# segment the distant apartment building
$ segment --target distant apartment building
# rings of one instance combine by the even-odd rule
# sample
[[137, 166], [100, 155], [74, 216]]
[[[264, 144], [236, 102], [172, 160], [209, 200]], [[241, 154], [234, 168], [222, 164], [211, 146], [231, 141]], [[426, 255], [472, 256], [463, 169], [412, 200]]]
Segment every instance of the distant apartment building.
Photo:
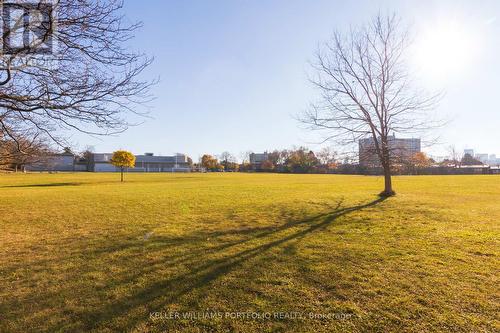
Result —
[[[421, 138], [397, 138], [393, 135], [388, 137], [388, 142], [391, 158], [394, 163], [401, 162], [410, 158], [419, 152], [421, 152]], [[380, 161], [375, 148], [375, 142], [373, 138], [365, 138], [359, 140], [359, 165], [365, 167], [380, 167]]]
[[477, 153], [475, 154], [473, 149], [464, 149], [464, 156], [469, 155], [475, 159], [486, 165], [495, 166], [499, 166], [500, 164], [500, 158], [497, 158], [496, 154], [481, 153]]
[[491, 166], [500, 166], [500, 158], [497, 157], [496, 154], [490, 154], [488, 159], [486, 163], [487, 164]]
[[[130, 168], [129, 171], [136, 172], [189, 172], [191, 169], [188, 156], [183, 154], [176, 154], [172, 156], [156, 156], [152, 153], [146, 153], [143, 155], [136, 155], [135, 168]], [[112, 153], [95, 153], [91, 155], [91, 159], [89, 164], [91, 172], [115, 172], [120, 170], [111, 164]]]
[[491, 165], [496, 166], [500, 166], [500, 158], [497, 158], [496, 154], [491, 154], [489, 157], [488, 164]]
[[474, 157], [474, 149], [464, 149], [464, 155], [471, 155], [469, 156]]
[[259, 169], [261, 165], [264, 161], [268, 160], [268, 156], [269, 156], [267, 152], [263, 152], [265, 153], [252, 153], [249, 155], [250, 163], [254, 169]]
[[483, 163], [483, 164], [487, 164], [489, 159], [489, 155], [484, 153], [479, 153], [474, 156], [475, 158], [476, 159]]

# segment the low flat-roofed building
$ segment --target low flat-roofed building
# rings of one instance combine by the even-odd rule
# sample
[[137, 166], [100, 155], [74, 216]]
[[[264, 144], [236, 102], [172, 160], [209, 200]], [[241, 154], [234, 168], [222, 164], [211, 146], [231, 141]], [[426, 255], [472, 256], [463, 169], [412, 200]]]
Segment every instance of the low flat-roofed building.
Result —
[[[188, 156], [183, 154], [178, 154], [171, 156], [156, 156], [152, 153], [146, 153], [143, 155], [136, 155], [135, 168], [129, 168], [128, 172], [190, 172], [191, 168]], [[112, 153], [93, 153], [90, 163], [90, 171], [97, 172], [118, 172], [120, 168], [117, 168], [111, 164]]]
[[136, 159], [135, 168], [130, 171], [145, 172], [187, 172], [191, 171], [191, 167], [189, 164], [188, 156], [183, 154], [176, 154], [172, 156], [155, 156], [151, 153], [147, 153], [143, 155], [136, 155]]
[[111, 164], [112, 153], [93, 153], [90, 155], [89, 170], [89, 171], [94, 172], [116, 172], [120, 169], [116, 167]]
[[68, 150], [62, 153], [58, 153], [49, 155], [42, 159], [42, 161], [35, 163], [26, 165], [26, 171], [75, 171], [74, 165], [75, 159], [75, 155]]

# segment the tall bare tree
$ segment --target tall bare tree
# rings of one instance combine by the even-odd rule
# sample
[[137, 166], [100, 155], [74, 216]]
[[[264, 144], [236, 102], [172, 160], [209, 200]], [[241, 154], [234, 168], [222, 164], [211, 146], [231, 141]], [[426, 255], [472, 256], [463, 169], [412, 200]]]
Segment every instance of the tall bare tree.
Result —
[[429, 128], [428, 111], [434, 107], [440, 95], [429, 95], [413, 86], [411, 76], [407, 70], [405, 58], [410, 42], [407, 31], [402, 29], [400, 21], [395, 15], [385, 17], [378, 15], [367, 25], [358, 29], [351, 29], [350, 34], [335, 33], [331, 41], [318, 50], [313, 67], [316, 73], [310, 80], [319, 89], [321, 98], [318, 103], [313, 104], [301, 119], [313, 129], [328, 131], [326, 140], [338, 140], [342, 145], [351, 144], [363, 138], [372, 138], [373, 149], [384, 171], [385, 185], [381, 196], [390, 196], [395, 194], [392, 186], [391, 171], [391, 155], [390, 134], [395, 133], [413, 133]]
[[[152, 60], [141, 53], [129, 51], [125, 44], [132, 38], [140, 23], [127, 23], [121, 11], [123, 4], [120, 0], [99, 1], [95, 0], [62, 0], [2, 3], [2, 14], [4, 23], [2, 51], [0, 58], [0, 133], [14, 141], [28, 133], [39, 136], [44, 136], [62, 144], [62, 138], [57, 130], [75, 130], [91, 134], [103, 135], [123, 131], [128, 125], [123, 116], [125, 112], [136, 112], [137, 104], [149, 100], [149, 89], [153, 82], [141, 79], [141, 74]], [[24, 36], [21, 40], [14, 38], [19, 35]]]

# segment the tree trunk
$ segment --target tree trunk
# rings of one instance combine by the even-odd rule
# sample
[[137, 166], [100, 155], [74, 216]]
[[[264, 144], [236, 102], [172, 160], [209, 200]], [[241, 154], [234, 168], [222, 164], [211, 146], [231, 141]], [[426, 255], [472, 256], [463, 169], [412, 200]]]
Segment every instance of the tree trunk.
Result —
[[395, 192], [393, 191], [392, 184], [392, 180], [390, 166], [391, 165], [387, 166], [386, 165], [382, 168], [384, 168], [384, 191], [380, 193], [380, 196], [385, 197], [387, 197], [395, 195]]
[[121, 182], [123, 182], [123, 166], [121, 169]]

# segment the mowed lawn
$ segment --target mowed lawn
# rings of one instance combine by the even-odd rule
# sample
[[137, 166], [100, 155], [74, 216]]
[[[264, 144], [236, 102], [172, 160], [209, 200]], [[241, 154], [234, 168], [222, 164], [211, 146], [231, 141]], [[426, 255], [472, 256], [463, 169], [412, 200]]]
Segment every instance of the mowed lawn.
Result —
[[[426, 331], [499, 332], [499, 274], [500, 176], [431, 176], [395, 177], [394, 181], [398, 196], [381, 201], [376, 195], [381, 189], [383, 181], [380, 177], [332, 175], [237, 174], [125, 174], [126, 183], [119, 183], [119, 174], [0, 174], [0, 332], [271, 332], [421, 332]], [[176, 311], [180, 313], [195, 311], [206, 313], [302, 313], [296, 318], [221, 318], [169, 319], [164, 315]]]

